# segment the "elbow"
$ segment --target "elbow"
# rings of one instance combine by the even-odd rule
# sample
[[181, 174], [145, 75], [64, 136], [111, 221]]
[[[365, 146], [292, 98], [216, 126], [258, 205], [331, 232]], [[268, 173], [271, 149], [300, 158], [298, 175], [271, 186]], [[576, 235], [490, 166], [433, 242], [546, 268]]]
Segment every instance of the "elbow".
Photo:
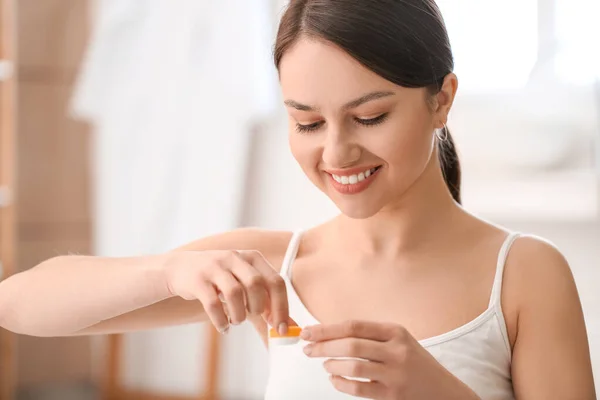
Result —
[[31, 324], [32, 321], [28, 321], [24, 317], [28, 313], [20, 307], [25, 305], [25, 302], [20, 299], [18, 294], [21, 292], [22, 282], [22, 275], [25, 273], [19, 273], [8, 278], [0, 282], [0, 327], [13, 333], [18, 334], [32, 336], [48, 336], [42, 334], [36, 326]]
[[0, 282], [0, 327], [13, 333], [31, 336], [42, 336], [30, 317], [31, 313], [26, 310], [28, 305], [27, 294], [27, 289], [31, 287], [30, 270], [17, 273]]
[[0, 287], [0, 328], [4, 329], [14, 334], [37, 337], [52, 337], [57, 335], [49, 334], [42, 329], [32, 321], [28, 321], [20, 317], [22, 313], [18, 308], [9, 303], [7, 305]]
[[40, 296], [35, 283], [38, 278], [35, 274], [35, 270], [55, 262], [55, 259], [50, 259], [29, 270], [15, 274], [0, 282], [0, 328], [4, 329], [16, 334], [37, 337], [55, 337], [72, 335], [65, 325], [61, 323], [61, 318], [48, 318], [48, 307], [45, 306], [44, 295]]

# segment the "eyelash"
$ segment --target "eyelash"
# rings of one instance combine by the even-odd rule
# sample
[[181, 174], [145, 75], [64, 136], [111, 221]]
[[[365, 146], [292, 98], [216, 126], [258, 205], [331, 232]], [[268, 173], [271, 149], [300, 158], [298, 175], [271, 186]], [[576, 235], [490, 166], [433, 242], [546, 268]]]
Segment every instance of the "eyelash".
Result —
[[[353, 121], [357, 124], [364, 126], [370, 127], [378, 125], [384, 122], [388, 118], [388, 113], [384, 113], [374, 118], [368, 119], [353, 118]], [[312, 124], [307, 125], [303, 125], [298, 123], [296, 125], [296, 130], [300, 133], [306, 133], [313, 132], [320, 128], [323, 122], [317, 122]]]

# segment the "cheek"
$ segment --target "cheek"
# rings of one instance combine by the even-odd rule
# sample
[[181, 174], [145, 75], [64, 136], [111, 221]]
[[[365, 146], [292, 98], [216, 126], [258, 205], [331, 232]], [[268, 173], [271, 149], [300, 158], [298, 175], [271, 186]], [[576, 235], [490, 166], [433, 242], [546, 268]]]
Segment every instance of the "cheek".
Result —
[[320, 154], [317, 146], [310, 137], [306, 137], [297, 133], [294, 129], [290, 129], [289, 136], [289, 144], [292, 155], [306, 175], [312, 180], [319, 174], [315, 171], [320, 159]]
[[390, 140], [381, 149], [384, 160], [389, 164], [391, 174], [397, 179], [405, 178], [401, 180], [412, 180], [422, 173], [432, 153], [433, 147], [433, 131], [426, 118], [422, 118], [412, 120], [408, 123], [398, 124], [395, 128]]
[[304, 147], [302, 141], [298, 139], [297, 135], [291, 127], [288, 134], [288, 140], [291, 153], [294, 158], [301, 166], [305, 163], [305, 159], [307, 158], [307, 150], [305, 145]]

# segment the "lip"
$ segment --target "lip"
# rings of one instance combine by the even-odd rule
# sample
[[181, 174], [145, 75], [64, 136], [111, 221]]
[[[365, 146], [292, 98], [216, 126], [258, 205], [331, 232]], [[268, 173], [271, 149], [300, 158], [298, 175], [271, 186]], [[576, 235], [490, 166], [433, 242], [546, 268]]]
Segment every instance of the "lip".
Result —
[[[345, 185], [336, 181], [332, 175], [354, 175], [369, 169], [368, 166], [363, 169], [357, 168], [341, 170], [334, 171], [335, 170], [328, 170], [327, 173], [330, 184], [337, 192], [346, 195], [352, 195], [360, 193], [364, 191], [372, 184], [379, 174], [382, 168], [381, 169], [381, 165], [377, 170], [364, 180], [353, 184], [349, 184]], [[377, 166], [376, 166], [370, 168], [370, 169], [378, 167]], [[333, 171], [332, 174], [328, 171]]]

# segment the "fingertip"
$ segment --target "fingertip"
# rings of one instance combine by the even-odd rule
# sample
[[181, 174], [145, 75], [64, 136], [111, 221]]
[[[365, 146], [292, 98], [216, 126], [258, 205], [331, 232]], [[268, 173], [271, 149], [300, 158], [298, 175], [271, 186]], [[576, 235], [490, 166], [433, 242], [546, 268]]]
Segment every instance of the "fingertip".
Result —
[[307, 329], [303, 329], [300, 335], [300, 336], [303, 340], [307, 341], [311, 339], [311, 334], [310, 330]]

